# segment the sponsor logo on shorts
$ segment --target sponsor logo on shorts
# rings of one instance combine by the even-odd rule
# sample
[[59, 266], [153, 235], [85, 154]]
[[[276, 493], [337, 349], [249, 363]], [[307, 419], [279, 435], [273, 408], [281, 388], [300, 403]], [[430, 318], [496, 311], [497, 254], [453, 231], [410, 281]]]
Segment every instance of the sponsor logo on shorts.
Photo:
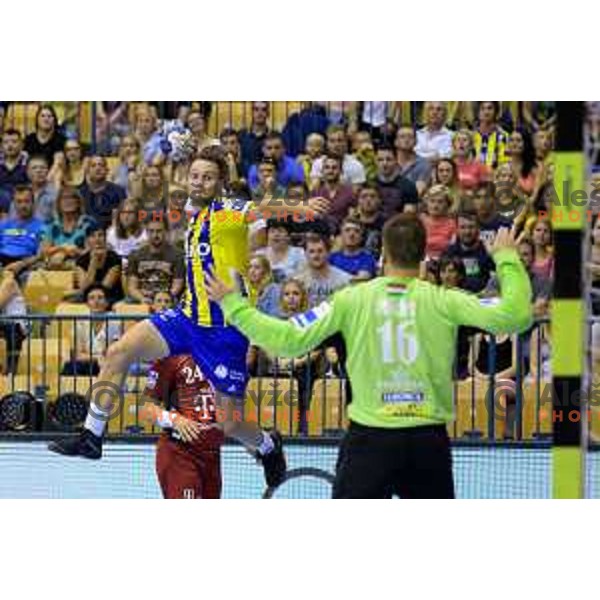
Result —
[[177, 316], [177, 311], [174, 309], [168, 309], [159, 313], [159, 318], [165, 322]]
[[229, 378], [233, 381], [237, 381], [244, 382], [247, 378], [245, 373], [238, 371], [234, 370], [230, 370], [229, 373]]
[[226, 379], [229, 374], [229, 372], [226, 366], [222, 364], [219, 364], [215, 369], [215, 375], [220, 379]]

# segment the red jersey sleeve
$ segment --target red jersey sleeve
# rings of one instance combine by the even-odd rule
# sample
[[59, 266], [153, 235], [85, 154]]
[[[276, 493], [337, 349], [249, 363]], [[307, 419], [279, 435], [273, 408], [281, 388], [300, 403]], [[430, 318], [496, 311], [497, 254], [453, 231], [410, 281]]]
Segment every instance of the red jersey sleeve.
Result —
[[176, 378], [176, 370], [172, 368], [172, 365], [168, 359], [163, 359], [153, 363], [148, 373], [144, 391], [144, 395], [152, 398], [158, 401], [167, 408], [168, 406], [168, 401], [175, 388]]

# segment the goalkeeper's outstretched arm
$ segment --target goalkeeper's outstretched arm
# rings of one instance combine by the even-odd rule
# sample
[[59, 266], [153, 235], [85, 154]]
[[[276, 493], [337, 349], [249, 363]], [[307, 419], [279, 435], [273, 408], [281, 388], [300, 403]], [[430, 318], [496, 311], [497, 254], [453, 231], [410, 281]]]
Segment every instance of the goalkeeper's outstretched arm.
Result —
[[339, 317], [340, 311], [336, 309], [335, 299], [330, 302], [326, 302], [304, 313], [295, 316], [286, 321], [268, 316], [251, 306], [248, 300], [237, 294], [228, 294], [223, 300], [221, 304], [226, 321], [237, 328], [256, 345], [276, 356], [287, 358], [302, 356], [318, 346], [326, 339], [340, 330]]
[[211, 300], [220, 303], [226, 322], [236, 327], [254, 344], [276, 356], [290, 358], [301, 356], [320, 345], [324, 340], [341, 330], [344, 298], [350, 289], [342, 290], [334, 295], [332, 299], [304, 313], [297, 315], [286, 321], [268, 316], [251, 306], [250, 302], [229, 288], [220, 280], [208, 275], [206, 279], [206, 289]]
[[495, 334], [504, 333], [517, 333], [527, 330], [533, 322], [533, 312], [531, 284], [529, 276], [516, 250], [511, 248], [505, 248], [494, 253], [498, 278], [500, 283], [501, 297], [497, 299], [482, 299], [467, 293], [455, 290], [449, 290], [444, 297], [442, 310], [450, 321], [457, 325], [473, 326]]

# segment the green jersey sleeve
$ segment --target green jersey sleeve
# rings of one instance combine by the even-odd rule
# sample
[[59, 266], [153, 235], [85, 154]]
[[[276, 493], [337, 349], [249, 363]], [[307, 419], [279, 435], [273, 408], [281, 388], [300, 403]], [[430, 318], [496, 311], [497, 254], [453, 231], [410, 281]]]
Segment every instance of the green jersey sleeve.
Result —
[[238, 329], [256, 345], [273, 355], [286, 358], [291, 358], [303, 355], [319, 345], [330, 336], [341, 330], [342, 322], [344, 298], [348, 290], [343, 290], [335, 294], [331, 299], [304, 313], [296, 315], [288, 320], [282, 320], [268, 316], [251, 306], [248, 300], [237, 294], [231, 294], [225, 297], [221, 305], [226, 321]]
[[498, 299], [485, 299], [457, 290], [448, 290], [444, 295], [442, 308], [448, 320], [457, 325], [473, 326], [494, 333], [518, 333], [526, 330], [531, 326], [533, 318], [533, 312], [531, 300], [531, 283], [525, 268], [516, 251], [511, 249], [505, 249], [495, 253], [496, 271], [500, 286], [502, 296]]

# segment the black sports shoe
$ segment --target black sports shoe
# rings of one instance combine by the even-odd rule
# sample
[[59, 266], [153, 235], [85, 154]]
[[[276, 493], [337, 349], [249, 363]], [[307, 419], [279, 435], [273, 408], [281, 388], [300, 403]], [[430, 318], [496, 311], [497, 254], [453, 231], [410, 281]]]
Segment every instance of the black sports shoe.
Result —
[[268, 454], [263, 455], [257, 452], [256, 456], [259, 461], [262, 462], [265, 474], [265, 479], [268, 487], [276, 487], [283, 481], [286, 473], [287, 467], [285, 455], [283, 449], [282, 436], [278, 431], [273, 431], [268, 434], [273, 441], [274, 447]]
[[87, 429], [84, 429], [80, 435], [61, 438], [48, 444], [48, 449], [53, 452], [68, 456], [79, 456], [90, 459], [96, 460], [102, 458], [102, 438], [97, 436]]

